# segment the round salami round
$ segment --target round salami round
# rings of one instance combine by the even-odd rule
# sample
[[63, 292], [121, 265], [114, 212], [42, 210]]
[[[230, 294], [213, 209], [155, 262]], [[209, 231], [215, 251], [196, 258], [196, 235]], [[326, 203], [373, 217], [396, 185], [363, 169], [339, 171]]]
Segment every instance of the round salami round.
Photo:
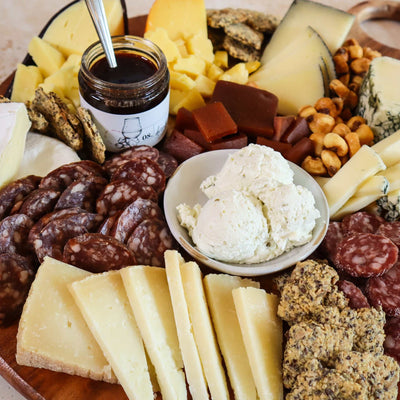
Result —
[[73, 182], [64, 190], [56, 204], [54, 210], [72, 208], [78, 207], [89, 212], [94, 212], [96, 209], [96, 200], [106, 185], [108, 180], [100, 176], [90, 176], [83, 179], [77, 180]]
[[146, 219], [154, 219], [154, 218], [162, 220], [163, 214], [157, 203], [149, 199], [138, 198], [133, 202], [123, 211], [115, 222], [110, 232], [110, 234], [122, 243], [126, 243], [127, 239], [140, 223]]
[[8, 253], [2, 253], [0, 256], [0, 325], [9, 323], [19, 316], [29, 291], [30, 286], [33, 280], [34, 275], [29, 266], [29, 262], [23, 257], [21, 255]]
[[110, 270], [120, 269], [127, 266], [136, 264], [135, 258], [131, 251], [126, 246], [115, 239], [115, 238], [97, 233], [88, 233], [69, 239], [64, 248], [63, 257], [64, 262], [74, 265], [78, 267], [94, 273], [104, 272]]
[[360, 288], [359, 288], [353, 283], [349, 281], [345, 280], [339, 280], [336, 284], [340, 290], [344, 293], [345, 297], [349, 300], [349, 307], [353, 309], [366, 308], [370, 307], [369, 303], [367, 299], [363, 293]]
[[159, 152], [159, 156], [157, 160], [156, 161], [163, 171], [166, 177], [167, 178], [171, 177], [177, 168], [178, 166], [178, 161], [173, 156], [168, 153], [163, 152]]
[[60, 195], [60, 192], [52, 189], [36, 189], [27, 196], [23, 202], [19, 210], [19, 213], [24, 214], [28, 216], [34, 221], [36, 221], [44, 215], [49, 213], [53, 211], [55, 205]]
[[394, 242], [399, 248], [400, 246], [400, 221], [397, 221], [393, 222], [385, 222], [380, 225], [376, 233], [384, 236], [388, 238]]
[[127, 206], [138, 198], [150, 199], [156, 201], [158, 197], [157, 194], [152, 187], [142, 182], [133, 180], [122, 179], [110, 182], [103, 190], [99, 196], [96, 203], [96, 209], [99, 214], [106, 215], [112, 215], [120, 210], [124, 210]]
[[400, 262], [397, 262], [392, 268], [383, 275], [379, 277], [375, 277], [368, 279], [367, 283], [366, 292], [370, 303], [375, 307], [381, 306], [387, 315], [392, 316], [400, 316]]
[[348, 234], [356, 232], [361, 233], [375, 233], [379, 227], [384, 221], [382, 217], [363, 211], [358, 212], [345, 216], [342, 221], [342, 229], [345, 234]]
[[108, 217], [103, 221], [98, 230], [97, 233], [101, 233], [100, 234], [109, 236], [111, 235], [111, 231], [114, 224], [120, 215], [122, 211], [118, 211], [118, 212]]
[[335, 221], [330, 221], [328, 227], [326, 234], [318, 250], [322, 253], [322, 256], [327, 258], [332, 261], [333, 261], [336, 254], [338, 244], [343, 238], [343, 233], [342, 226], [341, 222]]
[[27, 240], [30, 230], [34, 223], [26, 214], [15, 214], [14, 215], [7, 217], [0, 222], [0, 253], [8, 252], [18, 254], [25, 256], [32, 252]]
[[155, 266], [162, 266], [164, 263], [164, 252], [169, 249], [172, 249], [174, 242], [171, 234], [165, 222], [158, 219], [146, 219], [138, 225], [129, 238], [127, 242], [128, 248], [134, 253], [137, 263], [139, 264]]
[[335, 266], [339, 269], [343, 270], [352, 276], [359, 277], [369, 277], [382, 275], [391, 268], [396, 263], [398, 255], [398, 248], [391, 240], [383, 236], [369, 233], [355, 233], [346, 237], [339, 243], [335, 258]]
[[150, 186], [159, 194], [164, 190], [166, 181], [165, 174], [156, 162], [148, 158], [133, 158], [119, 167], [112, 176], [111, 181], [125, 179], [138, 181]]
[[386, 354], [394, 358], [398, 362], [400, 363], [400, 317], [394, 317], [392, 318], [388, 318], [384, 328], [386, 337], [385, 338], [384, 345], [385, 354]]

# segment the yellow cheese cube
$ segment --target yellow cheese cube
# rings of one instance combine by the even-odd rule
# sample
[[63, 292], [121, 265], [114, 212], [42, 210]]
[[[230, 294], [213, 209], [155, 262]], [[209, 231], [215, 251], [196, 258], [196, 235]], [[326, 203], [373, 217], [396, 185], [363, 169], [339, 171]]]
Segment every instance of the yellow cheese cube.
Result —
[[65, 61], [63, 54], [50, 44], [38, 37], [34, 37], [29, 44], [28, 51], [31, 56], [38, 67], [43, 76], [46, 77], [52, 74], [61, 68], [61, 67]]
[[196, 88], [192, 89], [186, 93], [185, 97], [178, 103], [176, 105], [173, 110], [173, 113], [176, 114], [178, 110], [182, 107], [184, 107], [191, 111], [195, 109], [200, 107], [205, 106], [205, 102], [203, 98], [199, 92]]
[[[57, 94], [58, 92], [63, 93], [67, 92], [67, 87], [72, 84], [72, 81], [78, 78], [74, 75], [73, 67], [63, 68], [58, 70], [44, 79], [44, 87], [50, 87], [52, 84], [56, 90], [54, 90]], [[75, 86], [79, 85], [76, 82], [74, 85]]]
[[170, 89], [170, 97], [169, 110], [170, 114], [176, 114], [174, 111], [177, 104], [181, 101], [182, 101], [186, 94], [186, 92], [184, 91], [179, 90], [175, 89]]
[[234, 66], [222, 74], [219, 79], [222, 80], [228, 81], [240, 84], [245, 84], [248, 82], [248, 78], [249, 74], [247, 69], [246, 68], [245, 63], [239, 63]]
[[33, 99], [34, 97], [35, 91], [38, 85], [43, 82], [43, 77], [38, 67], [36, 66], [26, 66], [22, 64], [18, 64], [16, 71], [12, 89], [11, 101], [16, 102], [25, 102]]
[[222, 69], [215, 64], [211, 64], [208, 69], [207, 72], [207, 77], [214, 81], [216, 81], [221, 77], [224, 72]]
[[71, 67], [75, 67], [74, 72], [76, 71], [76, 74], [78, 74], [81, 62], [81, 56], [76, 54], [70, 54], [67, 59], [61, 67], [61, 69], [69, 68]]
[[174, 71], [188, 74], [191, 77], [195, 77], [202, 74], [205, 74], [206, 67], [206, 63], [203, 59], [198, 56], [193, 55], [189, 55], [189, 56], [185, 58], [181, 58], [177, 60], [173, 67]]
[[46, 81], [40, 84], [39, 83], [39, 87], [43, 88], [46, 94], [47, 93], [53, 92], [64, 101], [65, 95], [62, 87], [58, 85], [58, 83], [50, 81]]
[[202, 34], [198, 33], [189, 38], [186, 42], [189, 53], [200, 57], [207, 61], [207, 62], [212, 63], [214, 59], [213, 46], [211, 40], [203, 36]]
[[227, 51], [225, 51], [219, 50], [221, 51], [216, 51], [214, 58], [214, 63], [216, 66], [224, 68], [228, 68], [228, 55]]
[[250, 61], [245, 63], [245, 66], [249, 74], [256, 71], [261, 65], [262, 64], [258, 61]]
[[199, 75], [195, 80], [197, 90], [204, 96], [207, 97], [211, 97], [213, 93], [216, 83], [216, 82], [207, 77], [203, 75]]
[[179, 73], [174, 71], [170, 71], [170, 85], [171, 89], [175, 89], [185, 91], [187, 91], [195, 87], [196, 85], [195, 81], [188, 76], [182, 73]]
[[187, 51], [186, 43], [184, 39], [178, 39], [174, 41], [174, 42], [178, 48], [178, 49], [180, 53], [181, 57], [187, 57], [189, 54], [188, 49]]
[[146, 32], [144, 37], [159, 46], [165, 55], [168, 63], [176, 60], [180, 57], [180, 53], [178, 48], [175, 42], [170, 39], [166, 30], [162, 28], [158, 27], [155, 31]]

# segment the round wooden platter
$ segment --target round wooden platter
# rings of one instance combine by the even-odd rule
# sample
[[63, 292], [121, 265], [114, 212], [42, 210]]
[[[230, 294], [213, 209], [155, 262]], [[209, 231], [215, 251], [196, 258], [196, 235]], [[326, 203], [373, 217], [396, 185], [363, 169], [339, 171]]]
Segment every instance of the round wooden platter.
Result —
[[[17, 390], [29, 400], [84, 400], [88, 399], [105, 400], [128, 400], [121, 386], [51, 371], [42, 369], [21, 366], [17, 364], [15, 359], [16, 347], [16, 337], [18, 326], [18, 321], [10, 326], [0, 328], [0, 374]], [[400, 3], [393, 1], [375, 1], [363, 2], [349, 10], [357, 16], [349, 37], [358, 38], [361, 45], [368, 46], [379, 51], [385, 55], [400, 59], [400, 49], [393, 48], [385, 45], [368, 36], [361, 26], [363, 21], [379, 18], [392, 19], [400, 21]], [[135, 35], [142, 36], [144, 31], [146, 15], [129, 18], [129, 33]], [[0, 84], [0, 94], [5, 94], [13, 79], [11, 74], [5, 81]], [[267, 280], [260, 278], [263, 287], [268, 285]], [[156, 400], [162, 400], [159, 395]]]

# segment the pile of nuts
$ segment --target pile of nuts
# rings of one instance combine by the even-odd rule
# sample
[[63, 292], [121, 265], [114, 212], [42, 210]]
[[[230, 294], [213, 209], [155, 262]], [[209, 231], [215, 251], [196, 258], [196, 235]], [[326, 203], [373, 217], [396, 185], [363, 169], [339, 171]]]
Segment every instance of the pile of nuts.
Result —
[[363, 144], [372, 144], [374, 136], [372, 131], [361, 116], [354, 115], [358, 100], [358, 93], [364, 76], [368, 70], [371, 60], [382, 55], [368, 47], [361, 47], [355, 39], [349, 39], [337, 51], [333, 57], [337, 78], [331, 81], [329, 86], [333, 97], [324, 97], [318, 100], [314, 106], [308, 105], [300, 109], [298, 115], [306, 119], [312, 133], [309, 137], [314, 143], [314, 157], [308, 155], [301, 165], [306, 171], [315, 176], [333, 176], [349, 158], [353, 156]]

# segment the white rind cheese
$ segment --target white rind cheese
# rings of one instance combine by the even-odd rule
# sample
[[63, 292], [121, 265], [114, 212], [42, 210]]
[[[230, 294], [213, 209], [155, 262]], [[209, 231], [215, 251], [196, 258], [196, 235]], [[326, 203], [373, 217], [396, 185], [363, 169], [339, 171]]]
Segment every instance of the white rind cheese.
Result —
[[185, 377], [176, 329], [165, 269], [151, 266], [133, 266], [125, 268], [120, 271], [130, 303], [148, 354], [155, 369], [163, 400], [187, 400], [187, 394]]
[[277, 296], [273, 294], [269, 294], [264, 290], [251, 287], [244, 288], [240, 287], [232, 291], [236, 312], [239, 322], [248, 358], [260, 400], [283, 400], [283, 394], [282, 371], [281, 365], [282, 361], [282, 345], [283, 336], [281, 319], [277, 315], [277, 311], [279, 300]]
[[69, 288], [86, 322], [114, 371], [127, 396], [131, 400], [153, 400], [153, 392], [147, 364], [146, 356], [141, 336], [132, 312], [130, 306], [119, 271], [110, 271], [105, 273], [92, 275], [82, 280], [72, 283]]

